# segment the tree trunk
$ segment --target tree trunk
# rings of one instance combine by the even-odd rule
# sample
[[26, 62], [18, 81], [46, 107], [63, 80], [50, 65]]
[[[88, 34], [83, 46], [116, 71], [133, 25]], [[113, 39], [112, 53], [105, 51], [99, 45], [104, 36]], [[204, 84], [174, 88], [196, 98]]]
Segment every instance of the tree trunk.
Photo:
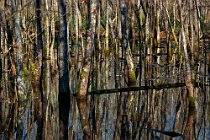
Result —
[[35, 49], [35, 63], [37, 68], [37, 72], [36, 76], [37, 74], [36, 80], [37, 80], [39, 81], [35, 81], [38, 82], [40, 87], [40, 89], [41, 93], [42, 91], [42, 82], [41, 78], [42, 70], [42, 57], [43, 46], [42, 31], [42, 22], [41, 24], [42, 20], [41, 7], [41, 0], [36, 0], [36, 13], [37, 21], [36, 19], [37, 26], [36, 24], [37, 28], [37, 45]]
[[[42, 86], [43, 92], [42, 90], [43, 95], [42, 106], [43, 124], [43, 139], [47, 139], [47, 137], [49, 134], [51, 130], [48, 130], [48, 125], [49, 127], [48, 120], [49, 114], [48, 116], [49, 108], [49, 104], [50, 100], [49, 96], [52, 97], [54, 96], [50, 96], [51, 88], [51, 81], [50, 64], [50, 44], [51, 46], [50, 41], [50, 22], [49, 17], [50, 19], [51, 15], [49, 15], [44, 18], [44, 20], [46, 33], [45, 42], [47, 43], [43, 46], [42, 57], [43, 55], [42, 64]], [[45, 0], [45, 7], [48, 13], [50, 10], [50, 5], [48, 1], [49, 0]]]
[[194, 126], [194, 118], [196, 110], [194, 107], [189, 106], [188, 117], [187, 116], [187, 121], [184, 131], [184, 137], [182, 138], [190, 140], [190, 139], [193, 140], [191, 139], [196, 139], [194, 129], [195, 131]]
[[[35, 3], [36, 11], [36, 15], [37, 21], [36, 19], [37, 33], [37, 45], [35, 49], [35, 64], [37, 68], [36, 79], [36, 81], [34, 82], [38, 83], [39, 87], [37, 91], [40, 92], [38, 101], [37, 100], [36, 106], [41, 110], [37, 110], [38, 114], [37, 116], [38, 126], [37, 131], [38, 133], [36, 139], [42, 139], [43, 137], [43, 132], [44, 122], [43, 117], [45, 113], [45, 111], [43, 109], [43, 89], [42, 85], [43, 67], [42, 57], [43, 53], [43, 47], [42, 30], [42, 21], [41, 4], [41, 0], [36, 0]], [[39, 101], [41, 101], [41, 105], [39, 102]]]
[[[182, 54], [184, 58], [185, 68], [185, 82], [188, 90], [189, 98], [193, 98], [194, 96], [193, 86], [192, 81], [191, 69], [190, 64], [188, 53], [187, 46], [186, 37], [184, 29], [184, 24], [183, 15], [182, 6], [181, 8], [182, 3], [181, 0], [179, 0], [179, 6], [180, 14], [181, 30], [181, 40], [180, 44], [182, 49], [180, 50], [182, 50]], [[194, 100], [189, 100], [192, 101]]]
[[59, 102], [59, 106], [60, 132], [60, 139], [68, 139], [68, 125], [69, 107], [70, 103], [69, 84], [69, 80], [68, 75], [69, 77], [68, 70], [68, 58], [67, 54], [68, 50], [67, 39], [67, 29], [66, 10], [66, 4], [65, 0], [58, 0], [60, 23], [60, 30], [59, 32], [60, 36], [58, 50], [58, 61], [59, 79], [59, 96], [58, 98]]
[[24, 84], [22, 78], [22, 36], [21, 31], [22, 33], [21, 29], [20, 14], [19, 9], [20, 11], [20, 3], [18, 1], [14, 0], [12, 3], [13, 12], [15, 12], [14, 20], [15, 30], [15, 45], [17, 45], [16, 54], [16, 66], [17, 82], [17, 87], [18, 99], [21, 100], [21, 98], [24, 93]]
[[80, 115], [82, 126], [84, 136], [83, 136], [85, 140], [87, 140], [91, 139], [91, 132], [90, 127], [88, 124], [88, 111], [87, 96], [86, 98], [88, 88], [88, 84], [89, 76], [91, 65], [91, 59], [93, 51], [93, 49], [95, 46], [94, 39], [96, 32], [96, 25], [97, 9], [97, 5], [98, 1], [96, 0], [91, 0], [90, 3], [90, 21], [87, 22], [90, 22], [90, 28], [89, 28], [87, 37], [88, 41], [86, 48], [84, 48], [85, 54], [84, 53], [83, 65], [82, 70], [80, 74], [80, 78], [79, 82], [77, 98], [78, 98], [77, 102], [80, 114]]

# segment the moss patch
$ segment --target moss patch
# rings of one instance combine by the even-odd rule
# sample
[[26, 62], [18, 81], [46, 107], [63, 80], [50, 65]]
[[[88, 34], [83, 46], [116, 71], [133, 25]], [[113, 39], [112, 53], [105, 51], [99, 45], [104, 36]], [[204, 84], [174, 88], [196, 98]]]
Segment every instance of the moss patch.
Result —
[[187, 98], [189, 102], [195, 102], [195, 97], [191, 96], [188, 96]]
[[31, 70], [32, 76], [35, 76], [36, 74], [36, 69], [34, 63], [30, 61], [29, 63]]
[[23, 65], [23, 78], [27, 78], [31, 75], [30, 74], [26, 66]]
[[109, 51], [106, 47], [104, 50], [104, 54], [106, 58], [109, 56]]
[[135, 71], [129, 71], [128, 82], [128, 86], [135, 86], [136, 84], [136, 76]]
[[85, 77], [87, 73], [84, 69], [83, 69], [80, 76], [81, 76], [81, 79], [85, 78]]
[[85, 119], [81, 119], [81, 124], [83, 129], [86, 125], [86, 120]]

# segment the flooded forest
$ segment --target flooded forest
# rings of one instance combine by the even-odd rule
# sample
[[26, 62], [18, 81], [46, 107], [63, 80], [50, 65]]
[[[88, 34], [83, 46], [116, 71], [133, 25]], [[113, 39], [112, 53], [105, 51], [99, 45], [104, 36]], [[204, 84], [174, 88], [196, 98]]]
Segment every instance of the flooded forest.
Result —
[[210, 0], [204, 0], [0, 0], [0, 140], [134, 140], [210, 140]]

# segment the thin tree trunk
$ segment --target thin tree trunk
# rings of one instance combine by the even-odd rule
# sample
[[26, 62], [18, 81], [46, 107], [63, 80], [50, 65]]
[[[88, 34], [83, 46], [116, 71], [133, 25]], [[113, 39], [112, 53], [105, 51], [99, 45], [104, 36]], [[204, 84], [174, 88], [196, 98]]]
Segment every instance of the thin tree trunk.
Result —
[[14, 10], [12, 11], [16, 13], [14, 17], [15, 33], [15, 42], [17, 46], [16, 53], [16, 66], [17, 82], [17, 92], [20, 100], [21, 98], [21, 97], [24, 93], [24, 84], [22, 78], [22, 40], [21, 27], [20, 14], [19, 9], [20, 11], [20, 5], [19, 1], [13, 0], [12, 5], [13, 9]]
[[[4, 12], [3, 14], [4, 7], [4, 3], [0, 1], [0, 6], [1, 4], [0, 9], [0, 53], [4, 54], [3, 53], [5, 52], [3, 52], [4, 38], [5, 37], [4, 32], [4, 26], [2, 24], [3, 20], [3, 16]], [[3, 58], [4, 60], [3, 56], [4, 55], [0, 55], [0, 81], [2, 79], [3, 75], [2, 76], [3, 68]], [[0, 118], [1, 120], [1, 116], [0, 114]]]
[[[35, 49], [35, 64], [37, 67], [36, 79], [36, 83], [39, 83], [39, 90], [38, 92], [42, 93], [38, 95], [41, 95], [37, 98], [40, 98], [35, 102], [37, 102], [36, 104], [38, 111], [37, 109], [38, 115], [37, 114], [38, 127], [37, 132], [38, 134], [36, 138], [37, 139], [42, 139], [43, 137], [43, 112], [44, 114], [43, 107], [43, 96], [42, 79], [43, 72], [42, 63], [42, 53], [43, 47], [42, 30], [42, 21], [41, 4], [41, 0], [36, 0], [35, 3], [36, 9], [36, 13], [37, 21], [36, 19], [37, 27], [37, 45]], [[38, 102], [41, 101], [41, 104]]]
[[35, 82], [38, 82], [40, 87], [40, 91], [42, 92], [42, 82], [41, 78], [42, 74], [41, 76], [42, 72], [42, 54], [43, 46], [42, 31], [42, 20], [41, 5], [41, 0], [36, 0], [36, 13], [37, 21], [36, 19], [37, 26], [36, 24], [37, 28], [37, 45], [35, 49], [35, 63], [37, 67], [37, 77], [36, 77], [38, 81]]
[[[48, 130], [48, 119], [49, 101], [51, 100], [48, 98], [53, 96], [50, 96], [51, 82], [50, 64], [50, 40], [50, 22], [49, 17], [50, 19], [51, 15], [47, 15], [45, 18], [46, 27], [45, 25], [46, 33], [46, 43], [43, 47], [43, 51], [44, 49], [42, 56], [43, 56], [42, 69], [42, 77], [43, 85], [42, 83], [43, 93], [42, 107], [43, 123], [43, 127], [44, 129], [43, 134], [43, 138], [46, 139], [48, 135], [51, 130]], [[47, 13], [49, 13], [50, 7], [48, 0], [45, 0], [45, 6]]]
[[109, 85], [107, 84], [109, 79], [108, 78], [108, 74], [110, 69], [109, 68], [109, 61], [108, 61], [110, 56], [109, 43], [109, 21], [110, 9], [108, 1], [106, 1], [106, 16], [105, 14], [106, 19], [105, 34], [105, 38], [104, 53], [105, 64], [104, 71], [104, 75], [105, 73], [104, 77], [106, 86], [104, 87], [108, 88], [107, 86]]
[[182, 54], [184, 58], [185, 66], [185, 81], [189, 94], [190, 98], [195, 96], [194, 95], [192, 80], [191, 70], [190, 63], [188, 53], [187, 46], [186, 37], [184, 29], [184, 25], [182, 6], [181, 8], [182, 3], [181, 1], [183, 0], [179, 0], [179, 6], [180, 14], [181, 30], [181, 43], [180, 41], [182, 49], [180, 50], [182, 50]]
[[[4, 32], [3, 28], [2, 23], [1, 24], [3, 18], [2, 14], [3, 8], [2, 2], [0, 0], [0, 6], [1, 4], [0, 9], [0, 53], [5, 53], [3, 52], [4, 38]], [[3, 60], [4, 58], [2, 54], [0, 54], [0, 86], [1, 84], [0, 88], [4, 89], [3, 87], [5, 86], [3, 82], [2, 79], [3, 81], [3, 73], [2, 75], [3, 71]], [[3, 124], [3, 113], [0, 113], [0, 124]], [[3, 104], [4, 103], [0, 102], [0, 112], [4, 111], [3, 110]], [[3, 97], [2, 90], [0, 92], [0, 97]], [[4, 86], [2, 86], [3, 84]]]
[[[51, 70], [52, 74], [55, 74], [57, 66], [56, 64], [57, 60], [55, 56], [54, 49], [55, 41], [56, 33], [55, 24], [56, 24], [55, 22], [56, 12], [53, 12], [51, 15], [52, 20], [51, 21], [51, 28], [50, 26], [51, 30], [51, 40], [52, 38], [49, 52], [51, 63], [50, 61], [51, 65]], [[52, 8], [53, 11], [56, 11], [58, 7], [57, 5], [57, 1], [53, 1], [52, 4], [51, 8]]]
[[[156, 36], [157, 34], [156, 39], [156, 41], [157, 45], [156, 43], [157, 50], [157, 54], [161, 53], [160, 52], [160, 24], [159, 26], [160, 22], [159, 23], [160, 19], [160, 8], [161, 4], [160, 6], [160, 0], [155, 0], [156, 2], [155, 1], [156, 5], [155, 6], [156, 10], [155, 15], [156, 13], [155, 18], [155, 24]], [[158, 55], [157, 58], [157, 63], [160, 64], [160, 55]], [[157, 77], [159, 76], [157, 75], [156, 75]]]

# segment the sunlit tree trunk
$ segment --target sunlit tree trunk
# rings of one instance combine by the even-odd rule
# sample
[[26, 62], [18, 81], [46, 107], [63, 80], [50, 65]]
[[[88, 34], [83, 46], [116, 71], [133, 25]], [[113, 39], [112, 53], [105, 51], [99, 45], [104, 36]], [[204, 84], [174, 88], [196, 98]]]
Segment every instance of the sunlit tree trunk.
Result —
[[[154, 34], [156, 34], [156, 38], [155, 39], [157, 44], [155, 44], [157, 51], [157, 63], [160, 64], [160, 54], [159, 56], [160, 50], [160, 24], [159, 26], [160, 22], [159, 23], [160, 19], [160, 11], [161, 5], [160, 4], [160, 0], [155, 0], [155, 29], [156, 33]], [[157, 74], [156, 76], [158, 76]]]
[[43, 96], [42, 105], [43, 125], [43, 138], [46, 139], [47, 139], [47, 137], [51, 131], [52, 130], [48, 130], [49, 124], [50, 126], [48, 118], [49, 114], [48, 115], [49, 110], [49, 106], [50, 98], [54, 97], [50, 94], [51, 91], [51, 76], [50, 67], [51, 65], [50, 60], [51, 62], [50, 53], [50, 46], [52, 42], [51, 38], [50, 38], [51, 36], [50, 31], [51, 33], [50, 26], [50, 19], [52, 14], [49, 14], [51, 9], [51, 6], [49, 0], [45, 0], [45, 8], [48, 14], [44, 19], [44, 23], [46, 23], [44, 27], [45, 27], [45, 44], [43, 47], [43, 51], [44, 49], [42, 56], [43, 56], [42, 63], [42, 82]]
[[[151, 62], [151, 38], [150, 27], [150, 23], [149, 19], [150, 15], [150, 0], [148, 0], [146, 3], [146, 8], [145, 23], [145, 38], [144, 42], [145, 41], [144, 53], [146, 56], [144, 57], [146, 57], [144, 66], [145, 70], [145, 76], [143, 77], [148, 78], [149, 78], [150, 72], [151, 74], [151, 69], [149, 65], [149, 62]], [[145, 83], [146, 85], [149, 84], [146, 80]], [[149, 53], [149, 57], [148, 55]]]
[[87, 33], [88, 33], [87, 37], [88, 43], [86, 47], [84, 49], [84, 56], [82, 70], [81, 70], [78, 88], [77, 98], [78, 98], [77, 102], [80, 114], [80, 116], [83, 132], [83, 136], [85, 140], [91, 139], [91, 132], [90, 127], [88, 121], [88, 107], [86, 95], [87, 95], [88, 87], [88, 81], [90, 72], [91, 64], [91, 59], [93, 50], [95, 46], [94, 39], [96, 31], [96, 23], [97, 11], [97, 7], [98, 1], [96, 0], [91, 0], [90, 3], [90, 13], [87, 14], [90, 14], [90, 21], [87, 22], [90, 22], [90, 27]]
[[22, 36], [20, 16], [20, 6], [21, 6], [19, 2], [20, 1], [13, 0], [12, 5], [14, 12], [16, 13], [14, 17], [15, 33], [15, 42], [18, 48], [17, 50], [16, 48], [16, 65], [17, 81], [17, 91], [19, 98], [19, 100], [24, 93], [24, 84], [22, 78]]
[[[121, 16], [122, 32], [122, 55], [125, 55], [125, 59], [127, 60], [128, 74], [128, 86], [135, 86], [136, 84], [136, 77], [134, 68], [134, 64], [132, 58], [131, 50], [129, 41], [128, 40], [128, 36], [126, 32], [127, 22], [127, 15], [128, 9], [127, 2], [124, 0], [122, 1], [121, 2]], [[123, 57], [124, 59], [124, 56]]]
[[3, 51], [4, 39], [4, 35], [5, 37], [4, 32], [4, 26], [2, 25], [3, 13], [2, 15], [4, 7], [3, 6], [4, 3], [1, 1], [0, 2], [0, 6], [1, 4], [0, 9], [0, 20], [1, 18], [0, 23], [0, 52], [2, 53], [0, 56], [0, 80], [2, 80], [2, 78], [3, 74], [2, 76], [3, 68], [3, 59], [4, 59], [2, 54], [4, 53]]
[[110, 56], [109, 51], [109, 18], [110, 8], [107, 0], [106, 2], [106, 20], [105, 35], [105, 41], [104, 50], [105, 64], [105, 78], [104, 76], [105, 80], [105, 83], [108, 83], [108, 76], [109, 70], [110, 70], [108, 66], [109, 66], [109, 61], [108, 61]]
[[[97, 43], [95, 49], [95, 65], [94, 67], [96, 75], [94, 76], [96, 77], [95, 80], [95, 87], [97, 90], [100, 86], [101, 81], [100, 80], [100, 76], [101, 74], [100, 69], [100, 65], [101, 55], [100, 51], [101, 47], [101, 36], [100, 38], [101, 34], [101, 14], [102, 8], [101, 10], [101, 5], [98, 6], [98, 7], [97, 24]], [[99, 3], [101, 4], [100, 1]]]
[[[73, 53], [77, 51], [79, 52], [77, 58], [79, 58], [79, 55], [83, 57], [82, 58], [84, 57], [84, 45], [83, 40], [84, 42], [83, 33], [85, 31], [82, 31], [82, 10], [79, 0], [75, 0], [74, 4], [75, 6], [75, 25], [76, 23], [75, 27], [76, 41], [76, 45], [72, 47], [72, 49], [71, 53]], [[77, 70], [80, 70], [81, 68], [81, 62], [77, 62], [79, 61], [75, 62], [76, 64]], [[82, 47], [82, 50], [79, 48]], [[83, 52], [80, 52], [81, 51]], [[83, 55], [80, 55], [81, 54]]]
[[66, 1], [64, 0], [58, 0], [60, 23], [60, 29], [59, 34], [60, 34], [58, 50], [58, 61], [59, 79], [59, 98], [58, 96], [59, 104], [59, 110], [60, 128], [60, 138], [63, 139], [67, 139], [68, 137], [68, 123], [69, 109], [70, 101], [69, 84], [69, 80], [68, 75], [69, 77], [68, 70], [68, 59], [67, 52], [68, 54], [67, 35], [67, 28], [66, 9]]
[[54, 48], [55, 42], [56, 31], [55, 27], [56, 28], [55, 26], [56, 22], [55, 24], [56, 20], [55, 17], [57, 16], [57, 12], [56, 12], [58, 8], [57, 3], [57, 2], [58, 1], [54, 0], [52, 2], [51, 8], [53, 12], [54, 11], [53, 13], [52, 11], [51, 18], [52, 18], [50, 26], [51, 30], [51, 40], [52, 38], [49, 52], [50, 54], [49, 53], [50, 57], [51, 69], [52, 74], [55, 74], [57, 67], [56, 63], [57, 61], [57, 57], [55, 57], [55, 52]]
[[180, 14], [181, 30], [181, 43], [180, 41], [182, 53], [184, 59], [185, 67], [185, 82], [189, 93], [189, 97], [192, 98], [194, 95], [192, 80], [192, 76], [191, 73], [192, 73], [190, 64], [189, 57], [188, 53], [189, 53], [187, 49], [186, 35], [184, 29], [183, 11], [183, 7], [181, 6], [182, 4], [182, 0], [179, 0], [179, 6]]
[[82, 25], [82, 18], [80, 9], [82, 8], [79, 8], [79, 0], [75, 0], [74, 5], [75, 3], [75, 26], [76, 30], [75, 28], [76, 39], [76, 43], [78, 46], [79, 37], [81, 40], [79, 41], [83, 41], [81, 37], [82, 37], [82, 29], [81, 31]]
[[[194, 21], [195, 17], [194, 16], [195, 10], [193, 2], [193, 0], [190, 0], [189, 7], [190, 7], [189, 10], [189, 16], [190, 32], [189, 38], [190, 42], [191, 60], [190, 62], [192, 62], [190, 63], [194, 65], [195, 61], [194, 62], [196, 52], [194, 51], [196, 51], [195, 46], [195, 34], [194, 25], [195, 25], [194, 23], [195, 19]], [[192, 68], [193, 74], [192, 72], [192, 77], [195, 77], [195, 73], [193, 69]]]

